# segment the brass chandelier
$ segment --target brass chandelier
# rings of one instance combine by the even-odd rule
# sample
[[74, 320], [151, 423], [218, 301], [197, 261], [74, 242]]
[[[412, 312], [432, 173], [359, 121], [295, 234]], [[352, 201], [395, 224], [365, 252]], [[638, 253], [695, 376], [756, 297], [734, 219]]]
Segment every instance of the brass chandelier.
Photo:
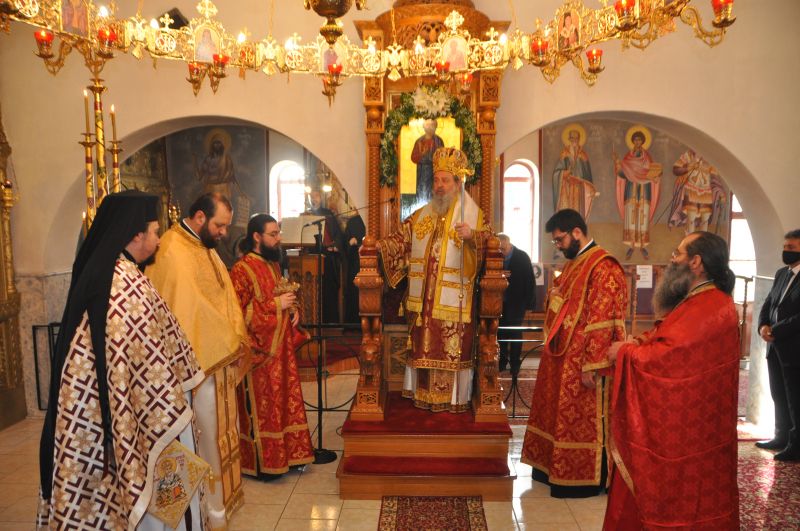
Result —
[[704, 26], [698, 9], [688, 0], [600, 0], [600, 8], [587, 8], [581, 0], [565, 0], [549, 21], [535, 20], [536, 27], [530, 34], [517, 28], [505, 35], [491, 27], [481, 39], [462, 29], [464, 18], [454, 9], [445, 21], [446, 28], [433, 43], [418, 37], [412, 48], [402, 47], [396, 40], [381, 50], [370, 37], [360, 47], [343, 35], [341, 20], [355, 1], [356, 9], [363, 9], [367, 0], [304, 0], [304, 5], [326, 19], [318, 36], [306, 43], [296, 32], [281, 44], [270, 34], [259, 40], [251, 38], [245, 30], [234, 35], [217, 20], [218, 9], [211, 0], [200, 0], [196, 7], [199, 15], [177, 30], [168, 14], [148, 21], [140, 12], [127, 18], [119, 16], [113, 0], [107, 7], [92, 0], [0, 0], [0, 28], [9, 31], [11, 20], [35, 26], [37, 53], [52, 74], [58, 73], [70, 51], [79, 50], [95, 79], [107, 61], [122, 52], [140, 59], [147, 54], [154, 60], [178, 60], [187, 63], [188, 80], [196, 95], [207, 77], [214, 93], [230, 68], [237, 68], [242, 78], [247, 71], [262, 72], [269, 76], [280, 73], [304, 73], [321, 77], [324, 91], [330, 99], [346, 77], [385, 76], [394, 81], [404, 77], [435, 76], [440, 79], [454, 79], [467, 87], [475, 71], [517, 69], [529, 64], [539, 68], [547, 81], [553, 83], [565, 65], [572, 62], [586, 83], [592, 86], [603, 69], [601, 43], [618, 39], [623, 47], [645, 48], [656, 39], [674, 31], [678, 20], [692, 27], [696, 36], [711, 47], [721, 42], [733, 21], [733, 0], [710, 0], [713, 16], [710, 27]]

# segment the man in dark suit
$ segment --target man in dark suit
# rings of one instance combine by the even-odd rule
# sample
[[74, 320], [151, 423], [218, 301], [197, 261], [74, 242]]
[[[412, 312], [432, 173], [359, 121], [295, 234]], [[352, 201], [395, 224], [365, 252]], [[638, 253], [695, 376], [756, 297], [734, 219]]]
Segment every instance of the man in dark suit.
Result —
[[773, 440], [755, 443], [759, 448], [783, 450], [775, 455], [774, 459], [781, 461], [800, 461], [800, 281], [797, 277], [800, 272], [800, 228], [786, 234], [783, 250], [783, 261], [787, 266], [776, 271], [774, 284], [761, 310], [759, 318], [759, 334], [767, 343], [767, 359], [770, 388], [775, 408], [775, 434]]
[[[531, 260], [528, 254], [512, 245], [508, 236], [502, 233], [498, 235], [500, 242], [500, 250], [504, 257], [504, 270], [510, 271], [509, 284], [504, 294], [503, 313], [499, 323], [500, 326], [521, 326], [526, 311], [534, 309], [535, 303], [535, 283]], [[512, 374], [518, 374], [521, 363], [522, 342], [518, 341], [508, 342], [500, 341], [500, 350], [499, 367], [500, 371], [505, 371], [510, 360], [510, 369]], [[498, 339], [509, 339], [518, 340], [522, 339], [522, 332], [518, 330], [500, 330]]]

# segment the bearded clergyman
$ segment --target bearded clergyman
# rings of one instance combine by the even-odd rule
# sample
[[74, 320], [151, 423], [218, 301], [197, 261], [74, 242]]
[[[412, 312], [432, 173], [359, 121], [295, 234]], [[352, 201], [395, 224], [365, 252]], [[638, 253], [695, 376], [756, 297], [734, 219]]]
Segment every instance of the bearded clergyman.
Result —
[[532, 466], [532, 479], [549, 484], [551, 496], [557, 498], [582, 498], [598, 495], [605, 486], [607, 474], [605, 437], [608, 419], [604, 400], [608, 384], [602, 373], [610, 364], [605, 353], [612, 342], [624, 339], [627, 298], [625, 275], [620, 263], [590, 237], [585, 220], [576, 210], [564, 209], [555, 213], [546, 223], [545, 231], [551, 233], [553, 245], [568, 259], [560, 274], [556, 277], [546, 299], [544, 325], [545, 341], [533, 394], [531, 410], [525, 435], [521, 462]]
[[675, 251], [654, 296], [657, 318], [656, 327], [637, 338], [612, 344], [608, 351], [609, 360], [616, 363], [610, 412], [611, 426], [609, 445], [613, 466], [604, 529], [739, 529], [739, 501], [737, 483], [737, 414], [739, 363], [738, 316], [731, 295], [736, 279], [729, 266], [728, 243], [713, 233], [697, 231], [686, 236]]
[[278, 478], [293, 466], [297, 467], [314, 461], [314, 453], [307, 421], [295, 351], [307, 338], [307, 334], [299, 328], [300, 312], [295, 291], [300, 285], [289, 283], [281, 274], [281, 231], [275, 218], [266, 214], [257, 214], [250, 218], [245, 237], [238, 246], [244, 255], [232, 268], [231, 277], [247, 326], [255, 365], [237, 389], [240, 425], [240, 448], [243, 472], [269, 482]]
[[462, 188], [464, 179], [473, 173], [463, 152], [454, 148], [439, 148], [433, 155], [433, 196], [430, 202], [407, 218], [397, 232], [378, 242], [384, 270], [390, 286], [396, 287], [402, 279], [408, 278], [408, 289], [404, 304], [405, 315], [409, 326], [410, 353], [407, 360], [402, 395], [413, 400], [416, 407], [435, 411], [463, 412], [469, 408], [473, 375], [473, 344], [476, 317], [474, 299], [477, 276], [482, 266], [487, 242], [493, 232], [485, 223], [483, 212]]
[[235, 390], [237, 384], [249, 369], [250, 353], [246, 327], [233, 284], [216, 248], [232, 223], [233, 211], [229, 200], [221, 194], [209, 193], [201, 196], [191, 205], [187, 217], [171, 227], [164, 235], [154, 264], [147, 267], [145, 272], [177, 318], [186, 335], [206, 376], [194, 395], [199, 456], [211, 465], [212, 474], [205, 501], [207, 518], [212, 529], [224, 528], [232, 513], [243, 501], [240, 456], [237, 450], [239, 438]]

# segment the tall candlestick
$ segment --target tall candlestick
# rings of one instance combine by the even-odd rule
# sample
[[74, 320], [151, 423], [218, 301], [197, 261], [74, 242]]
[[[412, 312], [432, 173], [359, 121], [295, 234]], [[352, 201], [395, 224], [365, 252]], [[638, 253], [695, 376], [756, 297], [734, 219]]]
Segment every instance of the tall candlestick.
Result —
[[112, 125], [112, 139], [113, 141], [117, 141], [116, 117], [114, 103], [111, 106], [110, 114]]
[[89, 102], [89, 97], [88, 92], [85, 88], [83, 91], [84, 98], [85, 114], [85, 130], [87, 134], [91, 132], [90, 125]]

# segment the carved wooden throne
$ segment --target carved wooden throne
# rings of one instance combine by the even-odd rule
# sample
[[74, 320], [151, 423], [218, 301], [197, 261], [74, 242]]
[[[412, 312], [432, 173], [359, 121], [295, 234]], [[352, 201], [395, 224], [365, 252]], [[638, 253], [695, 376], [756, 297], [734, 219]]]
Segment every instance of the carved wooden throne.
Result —
[[[384, 282], [379, 268], [376, 241], [371, 235], [364, 239], [361, 251], [361, 269], [354, 282], [359, 289], [359, 306], [361, 318], [362, 340], [360, 355], [361, 370], [354, 402], [350, 415], [353, 420], [384, 420], [385, 402], [387, 387], [383, 375], [384, 362], [382, 348], [382, 300]], [[497, 238], [493, 237], [488, 242], [485, 269], [480, 281], [480, 293], [478, 321], [478, 337], [476, 357], [476, 375], [472, 402], [476, 422], [507, 422], [505, 410], [502, 401], [502, 391], [498, 381], [498, 352], [497, 331], [499, 319], [502, 312], [503, 294], [508, 284], [503, 272], [503, 259]]]

